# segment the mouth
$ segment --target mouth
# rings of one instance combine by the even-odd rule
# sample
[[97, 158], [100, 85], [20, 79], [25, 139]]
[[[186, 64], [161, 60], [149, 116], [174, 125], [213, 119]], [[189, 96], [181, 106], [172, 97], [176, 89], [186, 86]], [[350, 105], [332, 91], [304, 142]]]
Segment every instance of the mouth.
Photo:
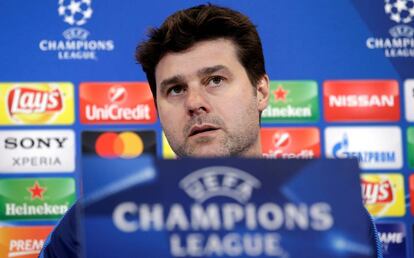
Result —
[[196, 125], [192, 127], [190, 131], [189, 136], [190, 137], [198, 135], [209, 132], [218, 130], [219, 128], [212, 125], [209, 125], [206, 124], [202, 125]]

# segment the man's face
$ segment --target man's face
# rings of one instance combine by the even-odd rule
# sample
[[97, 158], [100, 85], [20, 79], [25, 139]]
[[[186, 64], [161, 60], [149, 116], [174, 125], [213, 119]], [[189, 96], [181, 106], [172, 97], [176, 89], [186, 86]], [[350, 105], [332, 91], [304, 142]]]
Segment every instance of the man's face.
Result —
[[172, 148], [178, 156], [200, 156], [204, 157], [223, 156], [256, 156], [261, 155], [259, 117], [259, 112], [266, 107], [268, 99], [268, 79], [265, 75], [256, 87], [253, 87], [244, 68], [238, 60], [234, 43], [226, 39], [218, 39], [200, 42], [183, 52], [166, 54], [160, 61], [156, 67], [157, 97], [157, 107], [163, 129]]

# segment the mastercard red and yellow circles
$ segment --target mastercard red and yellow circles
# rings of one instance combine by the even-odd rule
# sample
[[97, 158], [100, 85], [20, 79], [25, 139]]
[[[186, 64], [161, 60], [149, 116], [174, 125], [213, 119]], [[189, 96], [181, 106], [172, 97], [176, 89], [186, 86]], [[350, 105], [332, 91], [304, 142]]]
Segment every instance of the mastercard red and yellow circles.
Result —
[[128, 159], [137, 157], [141, 155], [144, 150], [144, 144], [140, 136], [132, 132], [125, 132], [118, 133], [114, 132], [107, 132], [102, 134], [98, 137], [96, 141], [95, 148], [97, 154], [102, 157], [109, 158], [115, 158], [119, 157]]

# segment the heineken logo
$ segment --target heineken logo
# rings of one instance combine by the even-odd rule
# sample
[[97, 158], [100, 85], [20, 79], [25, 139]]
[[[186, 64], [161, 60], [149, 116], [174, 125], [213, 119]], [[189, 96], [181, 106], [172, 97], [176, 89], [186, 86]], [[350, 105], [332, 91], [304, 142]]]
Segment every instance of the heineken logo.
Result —
[[39, 185], [38, 181], [35, 181], [34, 185], [30, 188], [28, 188], [28, 190], [31, 194], [31, 200], [33, 200], [37, 198], [41, 200], [43, 200], [43, 195], [46, 190], [46, 188]]
[[272, 92], [274, 96], [274, 100], [277, 102], [277, 101], [281, 101], [286, 102], [286, 97], [288, 93], [288, 91], [284, 89], [282, 85], [279, 85], [277, 89], [273, 91]]
[[319, 116], [318, 95], [317, 84], [313, 81], [270, 81], [270, 87], [271, 97], [269, 102], [269, 106], [262, 112], [262, 122], [266, 123], [267, 122], [271, 123], [276, 122], [314, 122], [318, 120]]
[[407, 138], [407, 143], [406, 143], [408, 155], [407, 156], [408, 162], [408, 166], [412, 169], [414, 169], [414, 127], [410, 126], [412, 127], [407, 128], [406, 134]]
[[0, 180], [0, 220], [45, 219], [58, 219], [64, 214], [74, 202], [76, 198], [75, 191], [75, 184], [72, 178], [24, 178], [20, 179], [4, 179]]

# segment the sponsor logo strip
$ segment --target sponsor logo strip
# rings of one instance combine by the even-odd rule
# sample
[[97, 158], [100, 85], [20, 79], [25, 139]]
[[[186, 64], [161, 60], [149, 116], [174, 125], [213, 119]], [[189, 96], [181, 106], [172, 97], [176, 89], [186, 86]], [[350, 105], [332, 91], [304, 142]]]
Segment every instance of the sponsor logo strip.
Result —
[[74, 120], [74, 98], [73, 85], [70, 83], [0, 83], [0, 105], [5, 108], [0, 108], [0, 125], [62, 125], [73, 124]]
[[409, 127], [407, 130], [407, 152], [408, 166], [412, 169], [414, 169], [414, 127]]
[[328, 127], [325, 131], [325, 153], [327, 157], [334, 158], [358, 158], [361, 169], [399, 169], [403, 166], [402, 148], [401, 131], [399, 127], [393, 126], [372, 127], [368, 126], [366, 127]]
[[320, 157], [320, 134], [318, 128], [262, 128], [261, 130], [262, 152], [265, 157], [274, 158], [299, 158], [308, 159]]
[[399, 121], [400, 117], [400, 98], [398, 82], [394, 80], [384, 81], [370, 81], [326, 81], [323, 86], [324, 96], [323, 94], [325, 120], [331, 122], [354, 122], [377, 121], [381, 122], [388, 121]]
[[403, 177], [401, 174], [361, 174], [361, 183], [363, 202], [370, 214], [377, 217], [384, 217], [405, 216], [405, 195]]
[[404, 84], [405, 98], [405, 113], [407, 121], [414, 122], [414, 79], [410, 79], [412, 80], [406, 80]]
[[88, 124], [104, 124], [102, 123], [112, 124], [129, 123], [140, 124], [155, 123], [157, 117], [153, 98], [149, 87], [147, 83], [133, 82], [129, 83], [82, 83], [80, 86], [80, 117], [81, 123]]
[[270, 81], [270, 98], [268, 107], [262, 112], [262, 122], [266, 123], [277, 122], [316, 122], [319, 118], [318, 93], [317, 83], [313, 81]]
[[57, 219], [64, 215], [65, 213], [74, 202], [76, 198], [75, 189], [75, 184], [74, 179], [68, 178], [24, 178], [20, 179], [0, 179], [0, 220], [22, 220], [45, 219]]
[[167, 139], [163, 131], [162, 136], [162, 146], [163, 158], [166, 159], [175, 159], [176, 157], [176, 155], [169, 144]]
[[53, 226], [34, 226], [32, 227], [0, 227], [0, 246], [3, 248], [0, 248], [0, 257], [6, 257], [10, 258], [14, 257], [31, 258], [36, 258], [40, 252], [43, 246], [46, 239], [50, 233], [53, 229]]
[[411, 174], [409, 178], [409, 186], [410, 198], [410, 202], [411, 214], [414, 215], [414, 174]]
[[120, 131], [100, 132], [86, 131], [82, 133], [83, 154], [90, 154], [105, 158], [124, 158], [126, 159], [135, 158], [145, 154], [148, 155], [156, 155], [156, 148], [155, 131]]
[[379, 235], [380, 240], [382, 244], [383, 256], [385, 258], [406, 258], [406, 231], [405, 227], [403, 223], [376, 223], [376, 225]]
[[75, 142], [73, 130], [28, 130], [12, 131], [6, 130], [0, 132], [0, 154], [2, 162], [0, 162], [0, 173], [17, 173], [40, 172], [73, 172], [75, 168]]

